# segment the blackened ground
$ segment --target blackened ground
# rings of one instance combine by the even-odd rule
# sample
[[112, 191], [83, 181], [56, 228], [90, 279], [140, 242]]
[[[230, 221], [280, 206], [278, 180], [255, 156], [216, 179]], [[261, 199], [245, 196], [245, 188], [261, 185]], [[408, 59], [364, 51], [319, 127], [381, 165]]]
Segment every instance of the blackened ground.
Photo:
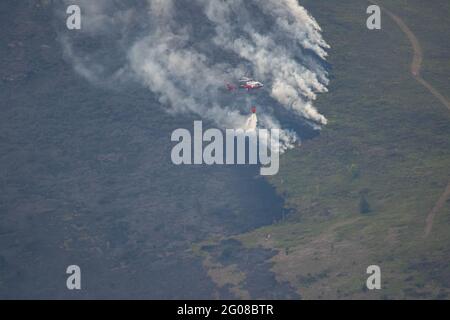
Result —
[[[1, 106], [0, 131], [0, 298], [211, 298], [217, 289], [220, 297], [230, 297], [228, 290], [216, 288], [205, 272], [199, 259], [190, 250], [193, 242], [219, 235], [230, 235], [271, 223], [282, 216], [283, 202], [263, 179], [257, 177], [257, 168], [174, 166], [170, 159], [170, 133], [177, 128], [192, 128], [194, 117], [181, 119], [167, 114], [147, 89], [136, 86], [118, 90], [93, 86], [77, 75], [63, 57], [55, 29], [65, 27], [65, 21], [56, 20], [50, 1], [1, 1], [0, 92]], [[248, 251], [237, 245], [233, 257], [247, 256], [245, 262], [254, 269], [248, 279], [248, 289], [254, 298], [282, 298], [294, 296], [289, 286], [277, 283], [265, 261], [272, 253], [264, 251]], [[66, 290], [66, 267], [72, 264], [80, 265], [82, 272], [82, 291]]]

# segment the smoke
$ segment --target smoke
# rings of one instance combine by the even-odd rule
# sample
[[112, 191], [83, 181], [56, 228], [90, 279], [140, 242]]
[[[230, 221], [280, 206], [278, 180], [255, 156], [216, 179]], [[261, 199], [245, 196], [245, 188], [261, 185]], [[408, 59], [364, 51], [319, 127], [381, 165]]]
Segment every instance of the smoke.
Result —
[[[328, 75], [322, 64], [327, 55], [326, 51], [329, 47], [322, 37], [320, 26], [296, 0], [194, 0], [190, 1], [174, 0], [134, 0], [122, 1], [100, 0], [64, 1], [68, 4], [78, 4], [82, 12], [82, 36], [75, 38], [66, 32], [60, 35], [66, 57], [73, 63], [75, 70], [92, 83], [113, 84], [120, 82], [138, 81], [153, 92], [167, 111], [175, 114], [192, 113], [213, 121], [223, 128], [236, 128], [245, 126], [250, 105], [257, 104], [263, 111], [258, 120], [258, 125], [267, 128], [282, 128], [282, 121], [275, 118], [272, 111], [277, 108], [285, 108], [290, 112], [311, 121], [316, 125], [326, 125], [327, 119], [312, 105], [318, 93], [327, 92]], [[224, 91], [224, 84], [244, 75], [248, 75], [265, 84], [264, 89], [256, 94], [235, 94]], [[292, 147], [297, 138], [296, 132], [282, 129], [280, 151]]]
[[257, 128], [257, 124], [258, 120], [256, 115], [257, 114], [253, 113], [247, 119], [245, 125], [243, 129], [247, 131], [255, 131]]

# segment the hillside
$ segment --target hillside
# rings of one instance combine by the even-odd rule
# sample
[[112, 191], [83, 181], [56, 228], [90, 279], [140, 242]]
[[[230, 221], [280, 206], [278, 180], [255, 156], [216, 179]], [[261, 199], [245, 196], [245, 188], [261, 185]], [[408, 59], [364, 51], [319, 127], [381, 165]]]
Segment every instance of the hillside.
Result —
[[[288, 152], [281, 158], [280, 173], [269, 180], [286, 199], [286, 206], [292, 211], [281, 222], [233, 237], [248, 248], [263, 248], [276, 250], [277, 254], [269, 259], [278, 280], [289, 282], [304, 299], [325, 298], [397, 299], [412, 298], [450, 298], [450, 233], [450, 200], [444, 196], [435, 214], [432, 230], [425, 236], [426, 218], [444, 192], [450, 179], [450, 111], [409, 72], [414, 50], [406, 35], [392, 18], [383, 13], [381, 31], [370, 31], [365, 27], [367, 1], [351, 0], [332, 4], [328, 1], [305, 0], [301, 2], [318, 21], [324, 32], [325, 39], [332, 47], [329, 58], [331, 81], [328, 93], [320, 95], [316, 105], [330, 120], [319, 136], [304, 143], [302, 147]], [[447, 0], [428, 2], [416, 0], [378, 1], [387, 9], [399, 16], [415, 35], [420, 42], [424, 55], [421, 76], [449, 100], [450, 93], [450, 50], [448, 41], [450, 28], [449, 5]], [[366, 268], [373, 264], [380, 265], [382, 274], [382, 290], [369, 291], [365, 288]], [[252, 275], [244, 272], [240, 280], [220, 281], [233, 285], [236, 290], [245, 286], [245, 279]], [[214, 257], [197, 245], [205, 260], [210, 262]]]

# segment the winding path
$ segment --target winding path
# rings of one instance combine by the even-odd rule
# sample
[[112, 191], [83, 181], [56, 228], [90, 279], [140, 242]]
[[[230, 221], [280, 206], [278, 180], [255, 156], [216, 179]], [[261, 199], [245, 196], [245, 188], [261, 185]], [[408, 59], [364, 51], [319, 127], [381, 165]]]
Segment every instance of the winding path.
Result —
[[[401, 18], [386, 9], [377, 2], [373, 0], [369, 0], [370, 3], [378, 5], [399, 27], [405, 34], [409, 40], [413, 48], [413, 58], [410, 69], [411, 69], [411, 73], [416, 80], [422, 85], [436, 98], [450, 111], [450, 102], [420, 75], [423, 58], [423, 50], [417, 38]], [[428, 237], [432, 230], [434, 218], [437, 214], [444, 206], [447, 199], [450, 199], [450, 182], [449, 182], [444, 192], [440, 197], [432, 209], [428, 214], [425, 221], [424, 238]]]

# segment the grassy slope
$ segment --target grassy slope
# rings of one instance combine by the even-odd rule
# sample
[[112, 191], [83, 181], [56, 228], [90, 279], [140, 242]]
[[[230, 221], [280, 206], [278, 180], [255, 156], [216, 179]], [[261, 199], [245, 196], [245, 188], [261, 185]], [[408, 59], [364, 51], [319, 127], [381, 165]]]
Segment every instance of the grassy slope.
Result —
[[[450, 294], [449, 235], [449, 203], [437, 216], [431, 236], [425, 240], [423, 234], [426, 216], [443, 191], [450, 178], [450, 113], [408, 74], [412, 51], [406, 37], [388, 17], [383, 15], [382, 31], [368, 31], [365, 26], [367, 2], [352, 0], [331, 4], [327, 1], [301, 1], [321, 25], [326, 39], [332, 45], [329, 60], [332, 66], [330, 92], [321, 96], [316, 105], [331, 121], [319, 137], [305, 143], [303, 147], [291, 151], [282, 157], [279, 174], [270, 180], [287, 199], [287, 205], [296, 211], [280, 223], [237, 236], [247, 246], [262, 246], [278, 249], [280, 253], [273, 258], [273, 268], [279, 280], [288, 280], [304, 298], [418, 298], [446, 297]], [[449, 94], [450, 54], [447, 41], [450, 22], [447, 12], [448, 6], [444, 0], [425, 3], [420, 1], [390, 0], [381, 3], [405, 20], [421, 42], [425, 53], [423, 77], [445, 95]], [[377, 263], [382, 269], [383, 291], [365, 291], [366, 267]], [[369, 214], [360, 214], [359, 205], [360, 193], [365, 193], [372, 210]]]

